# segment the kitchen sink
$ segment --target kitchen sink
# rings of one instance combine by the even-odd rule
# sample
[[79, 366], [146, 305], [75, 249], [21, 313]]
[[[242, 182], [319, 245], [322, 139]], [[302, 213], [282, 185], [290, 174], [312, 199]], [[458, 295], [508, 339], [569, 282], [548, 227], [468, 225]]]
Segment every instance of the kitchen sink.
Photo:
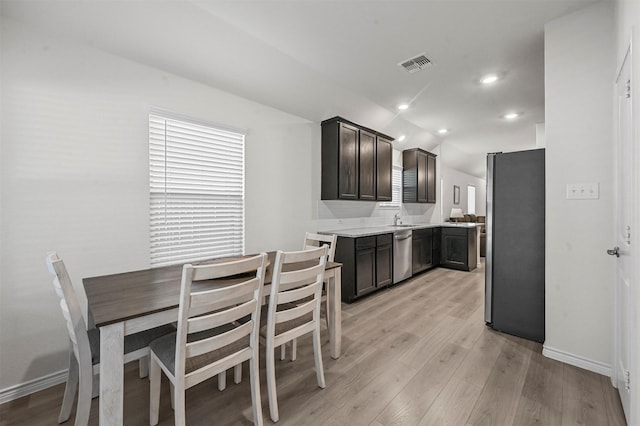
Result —
[[388, 225], [395, 228], [397, 227], [406, 228], [414, 227], [416, 225], [410, 224], [400, 224], [398, 225]]

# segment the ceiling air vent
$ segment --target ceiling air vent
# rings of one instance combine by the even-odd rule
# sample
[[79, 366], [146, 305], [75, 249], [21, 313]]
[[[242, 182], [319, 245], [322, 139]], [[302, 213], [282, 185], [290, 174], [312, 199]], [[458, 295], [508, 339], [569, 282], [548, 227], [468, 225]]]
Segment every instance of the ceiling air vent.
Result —
[[432, 61], [428, 58], [427, 58], [425, 54], [421, 54], [417, 56], [397, 64], [403, 67], [406, 71], [410, 73], [414, 73], [424, 69], [432, 64]]

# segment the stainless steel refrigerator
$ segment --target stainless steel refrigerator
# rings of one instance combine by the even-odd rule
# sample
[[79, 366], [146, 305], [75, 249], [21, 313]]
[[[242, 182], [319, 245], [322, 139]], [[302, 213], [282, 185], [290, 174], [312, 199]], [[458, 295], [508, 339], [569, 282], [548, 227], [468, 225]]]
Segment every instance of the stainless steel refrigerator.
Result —
[[543, 343], [545, 335], [545, 149], [537, 149], [528, 151], [488, 154], [487, 163], [486, 257], [485, 308], [485, 323], [496, 330]]

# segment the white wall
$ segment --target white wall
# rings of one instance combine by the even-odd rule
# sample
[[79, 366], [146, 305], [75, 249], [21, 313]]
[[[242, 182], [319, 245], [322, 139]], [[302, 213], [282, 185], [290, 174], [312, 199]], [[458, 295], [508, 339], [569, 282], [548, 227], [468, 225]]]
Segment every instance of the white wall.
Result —
[[[614, 72], [613, 16], [611, 2], [601, 2], [573, 14], [548, 23], [545, 28], [545, 116], [546, 140], [546, 327], [545, 354], [556, 358], [564, 355], [589, 367], [607, 374], [612, 362], [612, 310], [613, 302], [612, 271], [613, 259], [604, 252], [612, 243], [612, 230], [613, 180], [612, 111]], [[566, 184], [597, 181], [600, 185], [600, 200], [566, 200]]]
[[67, 351], [66, 331], [44, 260], [46, 252], [55, 248], [64, 259], [77, 288], [83, 277], [149, 267], [148, 174], [148, 111], [153, 107], [248, 130], [246, 145], [246, 251], [298, 248], [304, 231], [314, 227], [315, 202], [319, 197], [319, 125], [260, 104], [68, 41], [34, 33], [3, 18], [1, 28], [1, 168], [0, 329], [0, 391], [64, 369]]
[[535, 127], [536, 131], [536, 148], [544, 148], [546, 145], [546, 139], [545, 124], [543, 123], [537, 123]]
[[[471, 185], [476, 187], [476, 215], [486, 215], [486, 180], [479, 178], [446, 166], [442, 164], [443, 195], [442, 203], [443, 209], [443, 216], [444, 220], [449, 219], [452, 207], [460, 208], [464, 213], [468, 213], [468, 203], [467, 186]], [[456, 205], [453, 204], [453, 186], [456, 185], [460, 187], [460, 203]]]

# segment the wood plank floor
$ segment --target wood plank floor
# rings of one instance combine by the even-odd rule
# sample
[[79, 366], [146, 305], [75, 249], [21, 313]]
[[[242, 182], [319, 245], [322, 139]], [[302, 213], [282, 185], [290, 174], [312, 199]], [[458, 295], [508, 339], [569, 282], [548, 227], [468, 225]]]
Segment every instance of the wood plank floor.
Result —
[[[298, 360], [277, 363], [277, 387], [281, 425], [589, 425], [600, 426], [625, 424], [619, 399], [608, 378], [543, 357], [540, 344], [492, 331], [483, 322], [484, 269], [468, 273], [438, 268], [351, 305], [343, 305], [343, 356], [338, 360], [331, 360], [327, 345], [323, 346], [326, 388], [321, 390], [316, 384], [310, 338], [299, 339]], [[187, 420], [189, 425], [226, 425], [251, 424], [251, 403], [247, 366], [245, 365], [243, 382], [235, 385], [229, 372], [226, 391], [218, 392], [216, 378], [187, 391]], [[63, 384], [0, 406], [0, 425], [56, 425], [63, 391]], [[137, 378], [137, 363], [130, 363], [125, 370], [125, 425], [148, 425], [149, 381]], [[160, 417], [160, 425], [173, 425], [168, 383], [165, 378], [162, 389]], [[266, 424], [270, 424], [264, 364], [261, 373], [263, 412]], [[97, 425], [99, 398], [93, 400], [90, 424]]]

